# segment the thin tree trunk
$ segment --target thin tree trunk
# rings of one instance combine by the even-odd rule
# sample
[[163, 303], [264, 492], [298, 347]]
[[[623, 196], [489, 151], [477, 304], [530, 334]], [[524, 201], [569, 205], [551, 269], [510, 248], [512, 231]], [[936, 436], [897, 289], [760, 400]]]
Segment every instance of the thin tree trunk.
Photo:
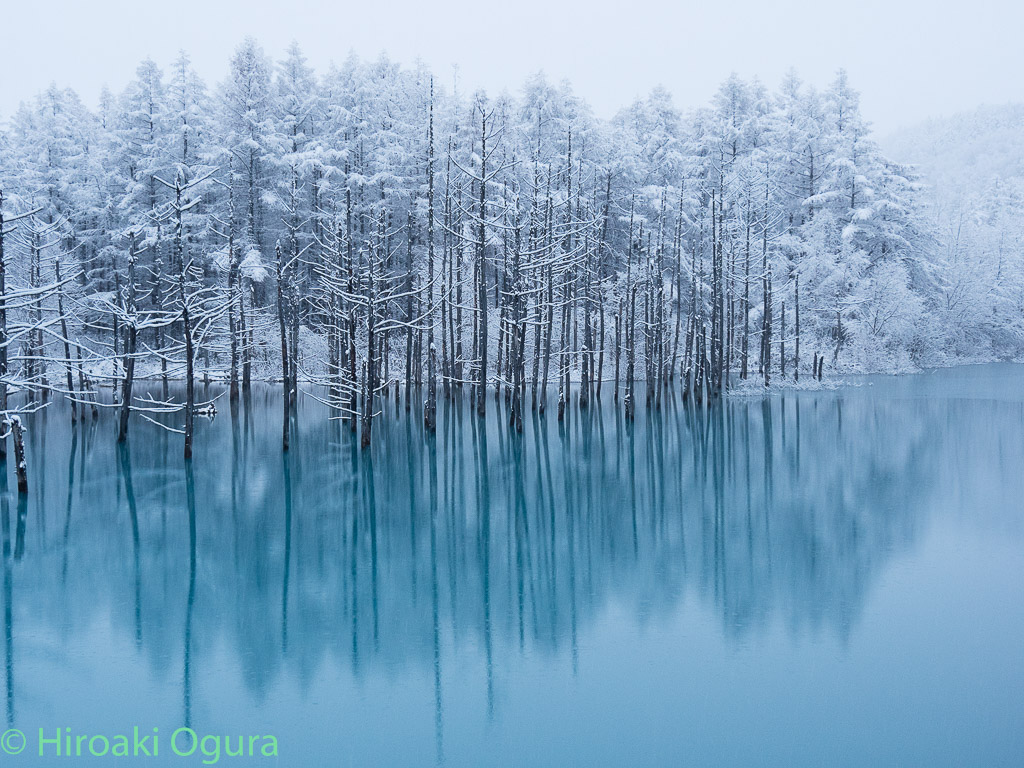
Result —
[[[134, 376], [135, 360], [135, 355], [137, 344], [137, 323], [135, 318], [136, 308], [136, 282], [135, 269], [137, 257], [137, 233], [133, 230], [129, 233], [128, 284], [128, 290], [126, 306], [126, 313], [128, 317], [128, 331], [124, 354], [124, 376], [122, 386], [119, 426], [117, 443], [123, 443], [127, 438]], [[71, 377], [69, 368], [69, 382]]]
[[290, 384], [288, 338], [286, 317], [284, 303], [284, 293], [285, 273], [282, 250], [279, 242], [276, 247], [277, 267], [277, 310], [280, 332], [283, 398], [282, 448], [284, 452], [289, 450], [290, 397], [288, 391]]

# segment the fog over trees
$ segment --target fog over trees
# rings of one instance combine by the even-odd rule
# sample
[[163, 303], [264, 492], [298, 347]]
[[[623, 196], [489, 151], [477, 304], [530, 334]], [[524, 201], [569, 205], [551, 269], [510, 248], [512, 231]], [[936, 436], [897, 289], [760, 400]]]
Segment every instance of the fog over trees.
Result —
[[884, 146], [896, 156], [915, 164], [927, 186], [923, 191], [924, 212], [937, 242], [932, 257], [939, 280], [938, 316], [946, 335], [947, 350], [958, 358], [982, 360], [1013, 353], [1019, 348], [1024, 315], [1019, 297], [1021, 255], [1024, 251], [1024, 104], [1009, 104], [1000, 106], [983, 106], [976, 110], [906, 128], [885, 139]]
[[[514, 94], [464, 93], [442, 87], [425, 68], [351, 58], [323, 73], [313, 72], [296, 44], [276, 63], [250, 38], [235, 49], [222, 82], [207, 86], [183, 54], [165, 70], [147, 59], [121, 94], [104, 92], [93, 111], [73, 92], [53, 85], [17, 111], [0, 132], [0, 290], [0, 373], [7, 419], [57, 396], [69, 397], [79, 419], [103, 405], [96, 388], [110, 385], [120, 406], [119, 439], [127, 439], [131, 414], [154, 420], [177, 412], [188, 457], [195, 418], [214, 406], [196, 399], [195, 380], [225, 380], [233, 406], [257, 378], [283, 381], [283, 446], [300, 388], [323, 400], [369, 444], [382, 400], [395, 397], [433, 428], [437, 398], [463, 397], [483, 416], [491, 396], [506, 398], [512, 428], [522, 430], [524, 412], [614, 402], [631, 418], [640, 402], [657, 408], [665, 396], [703, 404], [730, 389], [817, 380], [838, 372], [902, 370], [969, 359], [1017, 358], [1023, 342], [1024, 274], [1020, 237], [952, 236], [912, 169], [887, 160], [875, 143], [844, 71], [822, 92], [790, 73], [776, 89], [732, 76], [708, 106], [682, 112], [660, 88], [604, 122], [570, 88], [536, 75]], [[139, 376], [163, 382], [163, 396], [132, 390]], [[185, 402], [169, 397], [167, 381], [184, 378]], [[17, 408], [8, 408], [6, 391], [30, 393]], [[1009, 211], [995, 200], [990, 217]]]

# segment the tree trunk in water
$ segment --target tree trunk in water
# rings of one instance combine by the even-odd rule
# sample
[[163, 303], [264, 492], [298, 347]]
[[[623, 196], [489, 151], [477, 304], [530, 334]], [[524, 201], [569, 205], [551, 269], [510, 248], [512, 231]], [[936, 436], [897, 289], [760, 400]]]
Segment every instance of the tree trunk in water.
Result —
[[488, 353], [488, 329], [485, 250], [486, 246], [486, 170], [487, 166], [486, 133], [487, 113], [482, 111], [482, 130], [480, 190], [479, 194], [478, 273], [479, 344], [479, 385], [477, 401], [477, 414], [482, 418], [486, 413], [486, 392]]
[[408, 413], [411, 409], [412, 391], [413, 345], [414, 341], [413, 326], [413, 297], [412, 293], [413, 283], [412, 271], [413, 263], [413, 217], [410, 209], [407, 219], [407, 248], [405, 286], [406, 296], [405, 318], [406, 328], [406, 344], [405, 381], [406, 393], [405, 409]]
[[794, 381], [799, 381], [800, 345], [800, 316], [799, 293], [799, 273], [795, 277], [795, 304], [794, 308], [795, 314], [795, 348], [794, 371]]
[[282, 447], [283, 451], [289, 451], [290, 396], [289, 391], [291, 382], [289, 368], [288, 330], [284, 305], [284, 284], [285, 280], [282, 250], [279, 242], [276, 247], [277, 265], [277, 311], [280, 328], [283, 402]]
[[[8, 345], [6, 297], [6, 265], [4, 253], [4, 244], [3, 227], [4, 223], [3, 208], [3, 191], [0, 189], [0, 413], [6, 413], [8, 406], [8, 389], [7, 384], [8, 362]], [[7, 439], [3, 436], [0, 440], [0, 461], [5, 461], [7, 454]]]
[[551, 267], [547, 269], [547, 308], [543, 370], [540, 397], [539, 412], [543, 415], [546, 405], [546, 397], [549, 379], [549, 375], [553, 329], [553, 276]]
[[[122, 384], [120, 415], [117, 443], [124, 443], [127, 437], [134, 376], [135, 354], [137, 345], [136, 300], [135, 265], [137, 257], [136, 242], [137, 233], [133, 230], [129, 234], [130, 242], [128, 268], [128, 290], [126, 311], [129, 318], [127, 338], [124, 351], [124, 378]], [[71, 377], [69, 367], [69, 383]]]
[[58, 308], [58, 314], [60, 318], [61, 334], [63, 339], [64, 359], [67, 386], [70, 398], [71, 421], [73, 425], [77, 420], [77, 404], [75, 398], [70, 347], [67, 324], [63, 306], [63, 290], [61, 283], [60, 261], [59, 256], [54, 261], [55, 273], [55, 281], [57, 286]]
[[374, 375], [375, 366], [372, 360], [368, 360], [364, 365], [363, 412], [362, 417], [361, 446], [364, 450], [371, 445], [371, 433], [374, 402], [374, 392], [375, 388]]
[[428, 135], [428, 162], [427, 166], [428, 186], [428, 251], [427, 255], [428, 267], [428, 292], [427, 305], [428, 319], [427, 342], [428, 367], [427, 396], [424, 415], [426, 429], [430, 432], [436, 431], [436, 393], [437, 387], [436, 378], [437, 356], [434, 339], [435, 314], [433, 285], [434, 281], [434, 135], [433, 112], [433, 81], [431, 78]]
[[786, 329], [785, 324], [786, 319], [785, 310], [785, 301], [782, 301], [780, 311], [780, 378], [784, 380], [786, 373], [785, 338]]
[[559, 393], [557, 407], [557, 420], [563, 421], [567, 395], [568, 359], [568, 341], [567, 337], [569, 308], [568, 296], [563, 296], [563, 308], [561, 326], [561, 335], [559, 361]]
[[24, 445], [24, 428], [20, 416], [16, 415], [11, 415], [8, 420], [10, 426], [14, 447], [16, 466], [16, 471], [18, 490], [19, 494], [28, 494], [27, 468]]
[[235, 230], [234, 184], [233, 169], [229, 162], [229, 221], [228, 244], [228, 313], [230, 341], [230, 369], [229, 402], [234, 414], [239, 398], [239, 379], [238, 364], [239, 360], [238, 339], [238, 319], [236, 315], [236, 297], [240, 302], [240, 291], [238, 286], [240, 266], [234, 240]]
[[191, 461], [193, 440], [195, 403], [194, 382], [194, 363], [195, 353], [190, 311], [188, 302], [187, 279], [188, 266], [184, 258], [183, 241], [182, 201], [183, 183], [182, 174], [179, 170], [175, 185], [175, 209], [174, 258], [178, 273], [179, 300], [181, 304], [183, 331], [186, 355], [186, 401], [184, 447], [184, 458]]
[[636, 287], [631, 287], [630, 292], [629, 323], [626, 330], [627, 359], [626, 366], [626, 388], [624, 402], [624, 408], [626, 419], [634, 420], [635, 408], [634, 379], [635, 353], [635, 321]]
[[239, 306], [240, 332], [243, 343], [241, 352], [242, 364], [242, 393], [248, 393], [251, 389], [251, 364], [252, 346], [251, 329], [249, 329], [246, 316], [244, 283], [240, 279]]

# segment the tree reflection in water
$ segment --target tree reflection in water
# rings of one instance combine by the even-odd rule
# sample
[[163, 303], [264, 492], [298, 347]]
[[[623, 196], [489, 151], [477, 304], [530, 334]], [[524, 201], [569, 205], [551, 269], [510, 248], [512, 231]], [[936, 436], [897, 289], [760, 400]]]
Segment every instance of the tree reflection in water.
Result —
[[224, 671], [211, 658], [226, 650], [236, 661], [252, 701], [262, 701], [284, 675], [307, 687], [327, 665], [346, 665], [356, 680], [376, 669], [422, 668], [432, 679], [435, 758], [444, 760], [446, 684], [459, 678], [459, 648], [479, 649], [484, 661], [487, 712], [495, 716], [502, 676], [523, 653], [566, 655], [575, 675], [587, 651], [582, 640], [611, 604], [629, 611], [637, 624], [658, 623], [691, 596], [719, 616], [724, 642], [742, 644], [779, 622], [796, 635], [827, 633], [845, 643], [855, 631], [869, 590], [890, 557], [913, 546], [937, 506], [957, 504], [993, 476], [1020, 499], [1022, 445], [1009, 438], [1024, 421], [1020, 397], [929, 397], [898, 387], [727, 400], [706, 411], [685, 407], [673, 398], [629, 424], [609, 402], [569, 412], [564, 422], [534, 414], [520, 436], [508, 430], [503, 399], [482, 422], [468, 408], [439, 403], [437, 434], [426, 436], [416, 413], [382, 418], [372, 451], [360, 451], [355, 435], [307, 398], [301, 403], [288, 456], [280, 453], [277, 393], [257, 388], [235, 417], [226, 414], [197, 432], [194, 463], [187, 468], [160, 429], [139, 422], [124, 449], [117, 448], [112, 418], [72, 428], [56, 407], [29, 424], [34, 486], [27, 499], [2, 486], [4, 639], [7, 723], [16, 723], [20, 696], [36, 695], [18, 665], [42, 632], [69, 642], [100, 617], [144, 653], [153, 676], [179, 688], [185, 725], [197, 720], [197, 680], [210, 687]]

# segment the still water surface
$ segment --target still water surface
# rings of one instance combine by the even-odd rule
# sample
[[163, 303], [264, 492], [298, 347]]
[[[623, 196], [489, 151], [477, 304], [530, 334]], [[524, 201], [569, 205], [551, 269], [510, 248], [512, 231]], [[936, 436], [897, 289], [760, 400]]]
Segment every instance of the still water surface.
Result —
[[[256, 389], [246, 409], [199, 424], [192, 470], [184, 466], [179, 437], [137, 420], [126, 453], [116, 449], [113, 413], [73, 430], [60, 405], [29, 418], [30, 495], [19, 502], [11, 473], [2, 490], [6, 724], [30, 735], [19, 765], [68, 765], [67, 759], [34, 757], [38, 730], [111, 735], [159, 727], [161, 753], [144, 764], [202, 764], [172, 755], [170, 733], [182, 725], [222, 737], [221, 765], [345, 766], [1022, 765], [1024, 755], [1024, 366], [995, 365], [873, 380], [834, 391], [732, 399], [704, 414], [669, 403], [628, 425], [609, 401], [586, 412], [528, 420], [522, 437], [511, 436], [495, 404], [485, 421], [441, 403], [437, 437], [427, 441], [418, 422], [390, 404], [369, 454], [311, 398], [302, 399], [288, 457], [279, 452], [279, 394]], [[279, 758], [231, 758], [223, 754], [223, 736], [274, 734]]]

